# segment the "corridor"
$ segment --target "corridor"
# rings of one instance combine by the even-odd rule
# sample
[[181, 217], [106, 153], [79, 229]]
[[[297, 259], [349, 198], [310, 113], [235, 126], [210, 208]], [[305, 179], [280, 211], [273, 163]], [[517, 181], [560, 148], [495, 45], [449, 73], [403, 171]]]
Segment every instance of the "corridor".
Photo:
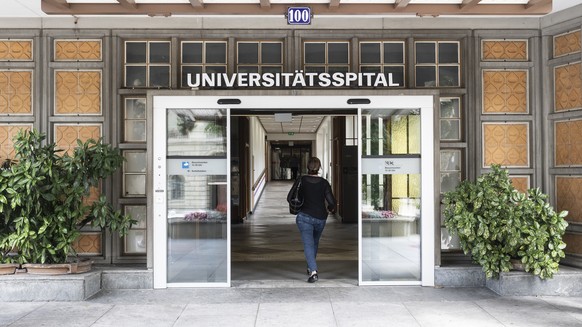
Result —
[[[272, 181], [267, 184], [256, 209], [243, 224], [232, 224], [232, 284], [236, 287], [256, 287], [289, 286], [298, 287], [304, 284], [307, 285], [306, 267], [300, 235], [295, 224], [295, 216], [289, 214], [286, 199], [287, 194], [292, 185], [292, 181]], [[320, 243], [317, 259], [320, 279], [317, 285], [324, 286], [357, 286], [358, 271], [357, 258], [358, 224], [343, 224], [336, 218], [330, 215]]]

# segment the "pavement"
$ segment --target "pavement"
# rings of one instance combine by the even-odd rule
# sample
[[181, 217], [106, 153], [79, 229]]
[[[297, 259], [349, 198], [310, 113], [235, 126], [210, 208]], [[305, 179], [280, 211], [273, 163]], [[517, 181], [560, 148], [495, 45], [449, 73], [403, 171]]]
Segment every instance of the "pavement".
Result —
[[263, 326], [267, 327], [284, 326], [318, 327], [323, 326], [488, 326], [582, 326], [582, 297], [501, 297], [486, 288], [438, 288], [414, 286], [365, 286], [326, 284], [324, 280], [313, 284], [303, 283], [301, 287], [272, 283], [233, 286], [229, 288], [170, 289], [156, 290], [104, 290], [88, 300], [76, 302], [0, 302], [0, 326], [125, 326], [215, 326], [222, 327]]

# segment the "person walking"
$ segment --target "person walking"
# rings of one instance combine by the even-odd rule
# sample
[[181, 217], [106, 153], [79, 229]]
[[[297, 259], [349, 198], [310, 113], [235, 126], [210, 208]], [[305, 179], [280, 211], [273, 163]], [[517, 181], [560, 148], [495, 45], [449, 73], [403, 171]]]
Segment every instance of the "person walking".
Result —
[[[336, 210], [336, 201], [330, 185], [328, 181], [318, 175], [321, 165], [320, 160], [316, 157], [311, 157], [307, 165], [308, 171], [308, 175], [301, 176], [301, 182], [300, 193], [303, 199], [303, 204], [299, 212], [296, 217], [296, 222], [302, 239], [307, 266], [308, 282], [313, 283], [318, 280], [318, 269], [316, 259], [319, 242], [326, 224], [328, 213], [334, 214]], [[289, 202], [293, 194], [293, 187], [286, 198]]]

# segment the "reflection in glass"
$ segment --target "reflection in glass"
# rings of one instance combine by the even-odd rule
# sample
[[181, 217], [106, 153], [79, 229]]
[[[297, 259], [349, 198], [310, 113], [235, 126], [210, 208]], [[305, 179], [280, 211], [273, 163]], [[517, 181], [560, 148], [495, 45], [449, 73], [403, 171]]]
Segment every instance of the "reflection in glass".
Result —
[[137, 99], [133, 98], [131, 99], [127, 98], [125, 102], [125, 114], [126, 112], [125, 118], [128, 119], [145, 119], [146, 109], [145, 110], [146, 104], [146, 100], [144, 99]]
[[222, 42], [214, 43], [216, 42], [206, 42], [206, 63], [215, 64], [219, 63], [224, 64], [226, 63], [226, 43]]
[[324, 64], [325, 62], [325, 43], [304, 43], [305, 55], [305, 59], [304, 59], [306, 64], [319, 64], [317, 63]]
[[[420, 281], [420, 212], [421, 174], [382, 174], [365, 172], [362, 176], [362, 231], [362, 281]], [[390, 158], [407, 158], [420, 161], [420, 116], [418, 110], [402, 109], [362, 109], [362, 160], [377, 160], [378, 157]], [[411, 157], [412, 153], [418, 157]]]
[[137, 223], [131, 227], [137, 229], [142, 228], [146, 228], [147, 217], [146, 214], [146, 206], [142, 205], [127, 205], [129, 206], [125, 206], [125, 213], [130, 215], [133, 219], [137, 221]]
[[203, 44], [200, 42], [183, 42], [182, 45], [182, 63], [202, 63], [202, 48]]
[[432, 66], [417, 66], [416, 69], [416, 86], [421, 87], [435, 87], [436, 85], [436, 67]]
[[269, 43], [265, 42], [261, 44], [261, 64], [282, 64], [282, 43]]
[[128, 173], [145, 172], [147, 163], [146, 155], [145, 151], [136, 152], [130, 151], [125, 151], [124, 156], [126, 160], [124, 164], [124, 172]]
[[224, 109], [173, 109], [168, 111], [167, 116], [167, 146], [168, 156], [176, 155], [203, 156], [226, 156], [226, 113]]
[[360, 43], [360, 63], [365, 64], [380, 64], [380, 43]]
[[248, 66], [244, 65], [246, 66], [238, 66], [238, 73], [258, 73], [259, 69], [259, 67], [257, 66]]
[[333, 64], [349, 64], [348, 51], [348, 43], [337, 43], [330, 42], [328, 45], [328, 63]]
[[170, 42], [150, 42], [150, 63], [170, 63]]
[[436, 63], [435, 43], [433, 42], [418, 42], [415, 44], [416, 48], [416, 63], [418, 64], [429, 63]]
[[125, 237], [125, 247], [124, 252], [127, 254], [141, 254], [146, 253], [147, 240], [146, 237], [146, 230], [130, 230]]
[[458, 98], [442, 98], [440, 101], [440, 117], [443, 118], [460, 118], [460, 102], [459, 104], [460, 99]]
[[459, 67], [457, 66], [440, 66], [439, 69], [439, 86], [458, 86], [459, 84]]
[[146, 66], [126, 66], [126, 75], [125, 79], [126, 87], [141, 87], [146, 86]]
[[457, 151], [441, 151], [440, 158], [441, 171], [460, 171], [461, 167], [460, 166], [460, 151], [456, 150]]
[[169, 87], [170, 79], [170, 67], [168, 66], [150, 66], [150, 85], [153, 87]]
[[441, 189], [441, 193], [452, 191], [460, 184], [461, 180], [461, 176], [460, 172], [457, 172], [453, 173], [441, 173], [440, 176]]
[[440, 125], [440, 139], [443, 140], [460, 140], [460, 120], [441, 120]]
[[456, 63], [460, 62], [459, 61], [459, 44], [457, 43], [447, 43], [439, 42], [438, 46], [439, 50], [439, 64]]
[[387, 64], [393, 64], [404, 63], [404, 44], [402, 43], [384, 43], [384, 63]]
[[125, 63], [146, 63], [147, 43], [145, 42], [125, 42], [126, 50], [126, 54]]
[[146, 120], [127, 120], [125, 123], [125, 142], [146, 142]]
[[255, 42], [251, 43], [241, 42], [238, 45], [238, 52], [237, 59], [238, 57], [237, 64], [259, 64], [259, 44]]
[[261, 69], [262, 69], [262, 73], [282, 73], [282, 66], [262, 66]]
[[124, 180], [124, 188], [125, 192], [124, 192], [126, 196], [146, 196], [146, 178], [145, 174], [126, 174]]
[[[169, 283], [198, 283], [227, 282], [227, 194], [226, 175], [184, 175], [184, 197], [174, 200], [168, 193], [168, 255], [167, 270]], [[172, 183], [169, 178], [168, 183]]]

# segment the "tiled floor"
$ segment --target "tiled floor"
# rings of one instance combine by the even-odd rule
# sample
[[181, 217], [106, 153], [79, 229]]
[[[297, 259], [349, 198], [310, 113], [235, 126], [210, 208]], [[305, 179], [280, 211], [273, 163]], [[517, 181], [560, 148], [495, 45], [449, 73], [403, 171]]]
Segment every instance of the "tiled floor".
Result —
[[[301, 239], [295, 223], [295, 216], [290, 214], [285, 199], [292, 182], [276, 181], [268, 183], [253, 214], [244, 223], [232, 225], [232, 275], [233, 285], [247, 285], [251, 280], [253, 285], [267, 281], [285, 281], [289, 282], [306, 280], [306, 266]], [[353, 285], [357, 284], [358, 273], [357, 260], [357, 250], [358, 228], [357, 224], [342, 224], [333, 216], [329, 216], [320, 244], [317, 258], [322, 282], [326, 280], [335, 285], [339, 284]]]

